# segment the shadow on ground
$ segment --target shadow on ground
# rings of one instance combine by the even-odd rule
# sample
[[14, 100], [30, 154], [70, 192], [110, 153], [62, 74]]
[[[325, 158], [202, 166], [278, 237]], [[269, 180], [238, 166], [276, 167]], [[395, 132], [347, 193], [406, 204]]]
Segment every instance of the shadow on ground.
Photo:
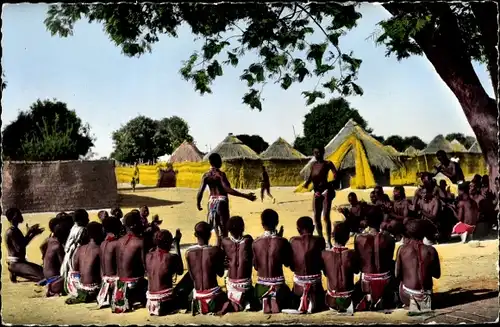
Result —
[[118, 194], [118, 202], [120, 207], [139, 207], [145, 205], [149, 207], [168, 206], [177, 205], [183, 203], [183, 201], [170, 201], [168, 200], [155, 198], [147, 196], [141, 196], [139, 192], [139, 194]]
[[485, 289], [473, 290], [465, 290], [460, 288], [456, 288], [445, 292], [435, 293], [433, 296], [433, 305], [434, 309], [444, 309], [460, 305], [469, 303], [493, 298], [498, 297], [499, 293], [498, 290]]

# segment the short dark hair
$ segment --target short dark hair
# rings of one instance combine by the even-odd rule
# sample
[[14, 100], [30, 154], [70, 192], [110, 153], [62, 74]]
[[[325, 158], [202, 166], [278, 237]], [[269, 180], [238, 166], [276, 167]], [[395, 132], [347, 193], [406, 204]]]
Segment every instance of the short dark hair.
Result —
[[233, 216], [228, 220], [227, 227], [228, 231], [232, 234], [238, 234], [243, 233], [244, 229], [244, 221], [242, 217], [240, 216]]
[[119, 219], [122, 218], [123, 218], [123, 214], [122, 210], [118, 207], [116, 207], [111, 210], [111, 215], [114, 216]]
[[272, 230], [276, 229], [277, 224], [278, 226], [279, 220], [279, 216], [277, 212], [275, 210], [271, 209], [265, 209], [261, 214], [261, 222], [263, 227]]
[[8, 221], [11, 222], [16, 217], [21, 214], [21, 211], [17, 208], [14, 207], [7, 209], [5, 214], [6, 216]]
[[439, 150], [436, 152], [436, 156], [442, 156], [447, 157], [447, 155], [445, 151], [443, 150]]
[[158, 230], [154, 235], [154, 245], [161, 249], [169, 251], [172, 245], [173, 237], [169, 230]]
[[303, 216], [298, 219], [296, 223], [297, 225], [297, 229], [300, 231], [305, 231], [311, 233], [314, 231], [314, 225], [313, 221], [310, 217], [306, 216]]
[[109, 215], [107, 211], [106, 210], [102, 210], [98, 212], [98, 217], [101, 221], [105, 218], [110, 216]]
[[194, 228], [195, 234], [196, 237], [200, 238], [205, 241], [207, 241], [210, 239], [212, 227], [207, 223], [208, 222], [202, 221], [196, 224]]
[[392, 219], [387, 225], [386, 230], [391, 234], [395, 236], [398, 236], [403, 235], [403, 234], [405, 230], [404, 224], [400, 220]]
[[124, 216], [124, 224], [127, 229], [134, 232], [138, 232], [142, 227], [142, 223], [140, 213], [136, 210], [132, 210]]
[[88, 238], [95, 241], [97, 244], [101, 243], [104, 238], [104, 233], [102, 224], [97, 222], [90, 222], [86, 227]]
[[57, 217], [55, 217], [50, 220], [48, 226], [49, 224], [49, 229], [53, 234], [54, 232], [54, 230], [57, 225], [61, 222], [61, 219]]
[[463, 192], [467, 194], [469, 194], [470, 183], [466, 182], [462, 183], [458, 185], [458, 190]]
[[423, 220], [419, 219], [413, 219], [406, 222], [405, 227], [406, 233], [409, 238], [416, 240], [423, 240], [426, 235], [426, 225]]
[[357, 194], [354, 192], [350, 192], [348, 195], [348, 197], [353, 197], [357, 199]]
[[221, 156], [217, 153], [214, 153], [210, 154], [208, 159], [211, 166], [217, 168], [221, 168], [222, 164], [222, 160]]
[[53, 235], [61, 244], [63, 247], [70, 233], [71, 229], [71, 225], [70, 225], [63, 223], [59, 223], [54, 226]]
[[314, 149], [318, 150], [321, 155], [324, 155], [325, 153], [325, 147], [321, 145], [317, 145], [313, 147], [313, 150], [316, 150]]
[[402, 198], [406, 198], [405, 189], [403, 186], [395, 186], [394, 189], [399, 191], [400, 194]]
[[335, 242], [339, 244], [344, 245], [347, 243], [350, 237], [350, 229], [347, 223], [343, 222], [338, 222], [334, 224], [334, 226], [332, 235], [333, 237]]
[[74, 211], [72, 216], [74, 223], [75, 223], [79, 226], [85, 227], [89, 222], [89, 216], [87, 211], [83, 209], [78, 209]]
[[122, 225], [121, 221], [117, 218], [112, 216], [111, 216], [104, 218], [102, 221], [102, 225], [105, 233], [111, 233], [117, 235], [119, 234], [122, 227]]

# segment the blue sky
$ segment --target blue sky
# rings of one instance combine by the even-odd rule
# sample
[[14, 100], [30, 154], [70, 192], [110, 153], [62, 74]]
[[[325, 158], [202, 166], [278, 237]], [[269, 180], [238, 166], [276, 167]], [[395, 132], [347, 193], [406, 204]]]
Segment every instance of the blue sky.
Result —
[[[137, 58], [127, 58], [111, 43], [99, 24], [88, 24], [85, 20], [76, 24], [74, 36], [65, 39], [51, 36], [43, 24], [47, 8], [45, 4], [4, 5], [3, 12], [2, 64], [8, 83], [2, 99], [2, 124], [7, 124], [16, 118], [18, 111], [26, 109], [37, 99], [57, 99], [67, 103], [84, 121], [89, 123], [96, 138], [94, 152], [106, 157], [112, 150], [111, 133], [132, 118], [140, 114], [157, 119], [174, 115], [184, 118], [190, 125], [191, 133], [202, 151], [215, 147], [228, 133], [241, 134], [260, 134], [269, 144], [281, 136], [291, 143], [294, 139], [294, 131], [301, 135], [303, 118], [310, 109], [306, 106], [300, 91], [312, 89], [316, 83], [315, 79], [284, 91], [277, 85], [268, 84], [264, 91], [264, 108], [262, 112], [252, 111], [240, 102], [247, 86], [239, 78], [242, 70], [252, 61], [251, 57], [244, 59], [236, 69], [226, 67], [224, 76], [217, 80], [212, 88], [214, 94], [201, 96], [194, 91], [192, 84], [181, 79], [178, 73], [183, 61], [195, 50], [200, 49], [200, 43], [195, 41], [187, 28], [182, 28], [177, 39], [164, 38], [154, 46], [153, 53]], [[357, 57], [363, 59], [358, 81], [365, 91], [364, 96], [348, 98], [351, 103], [367, 121], [376, 134], [386, 136], [397, 134], [404, 136], [417, 135], [427, 142], [440, 133], [460, 132], [472, 135], [472, 131], [456, 99], [424, 57], [415, 57], [399, 62], [393, 57], [385, 58], [385, 48], [376, 46], [369, 37], [380, 20], [389, 16], [381, 6], [366, 4], [361, 9], [363, 16], [357, 27], [340, 40], [342, 50], [353, 50]], [[476, 65], [476, 70], [488, 93], [494, 95], [485, 67]]]

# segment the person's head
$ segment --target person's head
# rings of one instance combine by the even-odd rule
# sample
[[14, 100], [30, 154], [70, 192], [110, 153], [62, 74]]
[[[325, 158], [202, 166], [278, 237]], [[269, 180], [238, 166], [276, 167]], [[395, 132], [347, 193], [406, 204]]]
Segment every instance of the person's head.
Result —
[[132, 210], [124, 216], [124, 224], [126, 228], [127, 232], [134, 233], [132, 234], [138, 235], [142, 234], [143, 230], [143, 226], [141, 218], [139, 211], [135, 210]]
[[97, 222], [91, 222], [86, 226], [87, 234], [89, 241], [93, 241], [97, 244], [101, 244], [104, 239], [104, 233], [102, 224]]
[[244, 222], [242, 217], [240, 216], [232, 216], [228, 221], [227, 228], [229, 232], [233, 237], [238, 238], [242, 236], [244, 231]]
[[11, 224], [16, 226], [24, 222], [24, 219], [21, 212], [18, 208], [8, 208], [5, 214], [7, 218], [7, 219]]
[[66, 223], [63, 222], [65, 221], [59, 221], [59, 223], [56, 223], [54, 227], [52, 232], [54, 237], [58, 240], [60, 244], [64, 246], [69, 235], [71, 230], [72, 225], [70, 225]]
[[221, 156], [217, 153], [211, 153], [209, 157], [209, 162], [212, 168], [220, 169], [222, 166], [222, 161]]
[[59, 219], [64, 217], [66, 216], [70, 216], [65, 212], [61, 212], [57, 214], [56, 217], [56, 218], [60, 218]]
[[266, 172], [266, 168], [263, 164], [262, 166], [262, 171], [265, 172]]
[[489, 176], [487, 175], [483, 175], [481, 181], [481, 186], [484, 188], [489, 188]]
[[314, 225], [313, 220], [309, 217], [307, 216], [303, 216], [298, 219], [296, 224], [297, 226], [297, 231], [298, 231], [300, 235], [308, 234], [312, 234], [314, 231]]
[[422, 241], [426, 235], [426, 227], [424, 221], [420, 219], [413, 219], [406, 222], [405, 227], [406, 235], [411, 239], [415, 240]]
[[104, 210], [102, 210], [98, 212], [98, 217], [101, 222], [103, 221], [103, 219], [109, 216], [108, 212]]
[[111, 215], [119, 219], [123, 218], [123, 214], [122, 210], [118, 207], [116, 207], [111, 210]]
[[122, 228], [122, 224], [120, 220], [120, 219], [117, 218], [112, 216], [111, 216], [104, 218], [102, 221], [102, 226], [106, 234], [112, 234], [116, 236], [118, 236]]
[[377, 185], [377, 186], [374, 187], [374, 191], [376, 195], [379, 199], [382, 199], [383, 195], [385, 194], [382, 186]]
[[470, 186], [466, 184], [469, 184], [467, 183], [462, 183], [458, 185], [458, 194], [461, 199], [466, 198], [468, 197], [470, 189]]
[[320, 161], [324, 159], [325, 149], [324, 147], [320, 146], [315, 146], [313, 150], [313, 155], [316, 160]]
[[74, 223], [81, 227], [86, 227], [89, 222], [89, 216], [86, 210], [82, 209], [78, 209], [74, 211], [72, 216]]
[[57, 225], [61, 222], [61, 218], [55, 217], [49, 221], [48, 227], [49, 226], [50, 233], [54, 233], [54, 230]]
[[406, 198], [405, 191], [404, 187], [402, 186], [395, 186], [393, 190], [393, 196], [394, 200], [402, 200]]
[[424, 186], [426, 185], [430, 185], [432, 182], [432, 177], [430, 173], [426, 172], [422, 172], [421, 174], [420, 172], [420, 177], [421, 181]]
[[399, 220], [394, 219], [390, 221], [387, 226], [387, 231], [394, 236], [395, 239], [399, 241], [403, 235], [403, 234], [405, 230], [404, 223]]
[[440, 151], [437, 151], [436, 156], [439, 162], [443, 164], [447, 164], [449, 162], [449, 158], [447, 156], [446, 152], [442, 150], [438, 150]]
[[368, 215], [367, 220], [367, 226], [372, 229], [379, 230], [380, 228], [380, 226], [383, 220], [383, 214], [378, 210], [375, 209]]
[[373, 192], [370, 192], [370, 200], [372, 204], [375, 204], [377, 201], [378, 200], [377, 195], [375, 191], [371, 191]]
[[272, 231], [276, 230], [276, 228], [279, 222], [279, 216], [277, 212], [275, 210], [271, 209], [265, 209], [261, 214], [261, 219], [262, 227], [267, 231]]
[[158, 230], [154, 235], [154, 245], [158, 248], [166, 251], [170, 251], [171, 247], [172, 247], [173, 237], [171, 233], [167, 230]]
[[439, 185], [440, 189], [445, 190], [446, 190], [447, 184], [446, 180], [442, 180], [444, 179], [440, 180]]
[[495, 186], [497, 190], [500, 189], [500, 180], [498, 176], [496, 177], [495, 178]]
[[480, 187], [482, 179], [481, 175], [477, 174], [475, 174], [472, 180], [472, 181], [476, 186]]
[[348, 225], [344, 222], [336, 222], [334, 225], [332, 235], [335, 242], [336, 243], [343, 246], [347, 243], [350, 237], [350, 229]]
[[209, 240], [211, 236], [211, 226], [206, 222], [202, 221], [198, 223], [197, 223], [194, 228], [194, 234], [200, 244], [200, 242], [203, 244], [208, 244]]
[[358, 203], [358, 199], [356, 193], [352, 192], [351, 191], [348, 195], [348, 200], [349, 204], [354, 205], [356, 205]]
[[424, 187], [422, 190], [421, 194], [423, 199], [426, 201], [430, 201], [433, 197], [434, 196], [433, 191], [434, 190], [430, 187]]
[[145, 205], [140, 208], [140, 213], [141, 217], [146, 218], [149, 216], [149, 210], [148, 206]]
[[386, 203], [390, 202], [390, 200], [389, 195], [384, 193], [383, 195], [382, 193], [382, 201]]

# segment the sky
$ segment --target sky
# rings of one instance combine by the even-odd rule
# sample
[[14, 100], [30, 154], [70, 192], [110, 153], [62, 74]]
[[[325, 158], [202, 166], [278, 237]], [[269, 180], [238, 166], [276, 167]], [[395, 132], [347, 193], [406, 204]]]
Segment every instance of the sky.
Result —
[[[52, 37], [44, 26], [47, 4], [4, 5], [3, 12], [2, 65], [8, 85], [2, 96], [2, 120], [5, 125], [14, 120], [20, 110], [25, 110], [38, 99], [56, 99], [67, 103], [70, 109], [74, 109], [83, 121], [89, 124], [96, 139], [93, 151], [99, 156], [108, 156], [113, 148], [111, 133], [136, 116], [143, 115], [156, 119], [178, 115], [187, 121], [192, 135], [201, 151], [208, 151], [222, 141], [227, 134], [260, 134], [269, 144], [282, 137], [292, 144], [296, 135], [301, 135], [304, 116], [311, 108], [307, 107], [301, 91], [314, 89], [317, 79], [293, 86], [286, 91], [271, 83], [264, 88], [263, 111], [250, 110], [241, 100], [248, 87], [239, 78], [243, 70], [255, 59], [250, 56], [240, 61], [238, 68], [225, 68], [223, 77], [218, 78], [212, 87], [213, 93], [202, 96], [195, 92], [192, 84], [183, 80], [178, 73], [183, 61], [201, 47], [186, 27], [180, 28], [178, 39], [162, 37], [151, 53], [138, 58], [130, 58], [123, 55], [102, 30], [102, 25], [81, 21], [75, 25], [74, 35], [68, 38]], [[351, 49], [357, 57], [363, 60], [359, 73], [358, 83], [364, 90], [364, 96], [347, 98], [352, 106], [357, 109], [377, 135], [418, 136], [428, 143], [435, 135], [456, 132], [474, 135], [455, 97], [440, 78], [425, 57], [412, 57], [400, 62], [393, 57], [385, 57], [385, 47], [376, 45], [369, 37], [376, 28], [377, 22], [390, 16], [382, 7], [372, 4], [363, 4], [361, 10], [363, 17], [356, 28], [340, 39], [340, 46], [346, 52]], [[483, 86], [492, 97], [493, 91], [485, 66], [474, 65]]]

